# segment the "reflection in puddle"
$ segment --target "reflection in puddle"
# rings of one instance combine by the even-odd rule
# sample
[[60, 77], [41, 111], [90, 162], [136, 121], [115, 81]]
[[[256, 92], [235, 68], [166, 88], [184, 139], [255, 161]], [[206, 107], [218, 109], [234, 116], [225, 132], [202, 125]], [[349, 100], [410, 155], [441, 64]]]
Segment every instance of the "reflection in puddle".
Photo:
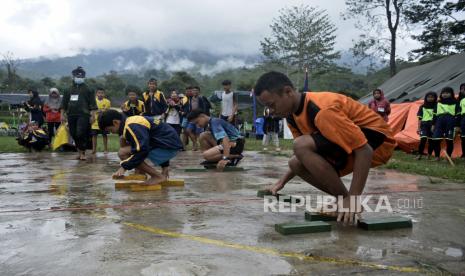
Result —
[[433, 247], [432, 250], [433, 252], [437, 253], [441, 253], [451, 257], [460, 258], [463, 256], [463, 252], [461, 249], [457, 248], [450, 247], [446, 248], [447, 249]]
[[141, 275], [147, 276], [152, 275], [193, 275], [200, 276], [209, 274], [209, 269], [207, 267], [199, 266], [191, 262], [182, 261], [174, 260], [166, 260], [153, 264], [141, 270]]
[[446, 255], [449, 256], [459, 258], [463, 256], [463, 254], [462, 250], [457, 248], [453, 248], [449, 247], [445, 252]]
[[377, 259], [381, 259], [386, 256], [387, 251], [384, 249], [370, 248], [362, 246], [358, 246], [356, 254], [359, 256], [364, 258]]

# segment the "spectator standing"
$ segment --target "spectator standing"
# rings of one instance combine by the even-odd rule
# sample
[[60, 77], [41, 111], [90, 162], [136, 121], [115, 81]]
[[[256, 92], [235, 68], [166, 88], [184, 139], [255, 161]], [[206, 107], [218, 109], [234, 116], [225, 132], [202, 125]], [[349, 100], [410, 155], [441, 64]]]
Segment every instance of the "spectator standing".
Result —
[[168, 106], [168, 108], [166, 114], [166, 123], [173, 127], [178, 135], [180, 136], [181, 132], [181, 114], [180, 114], [182, 107], [181, 102], [176, 90], [172, 90], [170, 98], [167, 100]]
[[236, 124], [235, 119], [237, 112], [238, 107], [237, 104], [235, 96], [234, 98], [234, 93], [231, 89], [232, 84], [230, 80], [224, 80], [222, 83], [224, 90], [222, 93], [220, 98], [221, 102], [221, 111], [220, 118], [234, 125]]
[[124, 102], [121, 106], [121, 108], [124, 114], [128, 117], [137, 115], [141, 115], [146, 112], [145, 111], [145, 107], [144, 102], [138, 99], [138, 94], [139, 88], [135, 86], [131, 86], [126, 88], [126, 92], [127, 94], [128, 100]]
[[97, 144], [97, 140], [98, 134], [101, 134], [103, 138], [104, 148], [104, 154], [108, 153], [108, 136], [109, 132], [102, 130], [99, 129], [98, 121], [98, 117], [105, 111], [111, 108], [111, 102], [105, 96], [105, 92], [103, 88], [97, 88], [96, 93], [96, 104], [98, 109], [96, 113], [94, 122], [93, 122], [91, 131], [92, 141], [92, 154], [96, 154]]
[[384, 92], [380, 89], [378, 88], [373, 91], [373, 100], [370, 101], [368, 105], [370, 109], [371, 109], [380, 115], [387, 123], [388, 121], [388, 117], [391, 112], [390, 103], [386, 100], [384, 96]]
[[44, 111], [47, 124], [47, 127], [50, 143], [55, 135], [56, 131], [60, 125], [61, 119], [60, 109], [61, 103], [61, 99], [59, 91], [57, 88], [51, 88], [49, 91], [49, 95], [44, 105], [43, 110]]
[[143, 93], [143, 99], [146, 111], [144, 116], [152, 116], [158, 119], [162, 120], [164, 119], [164, 115], [168, 107], [164, 94], [159, 90], [157, 88], [157, 80], [153, 78], [150, 78], [147, 84], [149, 90]]
[[30, 122], [35, 122], [39, 128], [41, 128], [44, 122], [43, 111], [42, 112], [43, 107], [43, 103], [39, 96], [38, 92], [32, 89], [28, 91], [30, 98], [24, 105], [26, 111], [30, 112]]
[[465, 83], [462, 83], [459, 88], [459, 96], [458, 100], [459, 110], [459, 115], [458, 115], [460, 123], [461, 146], [462, 152], [461, 158], [465, 158]]
[[61, 121], [67, 120], [70, 133], [74, 140], [79, 153], [78, 160], [86, 160], [85, 151], [89, 144], [89, 138], [90, 126], [94, 121], [97, 108], [95, 97], [95, 93], [91, 91], [85, 83], [85, 70], [80, 66], [72, 71], [73, 83], [69, 90], [64, 92], [61, 108]]
[[264, 133], [263, 140], [262, 145], [263, 143], [263, 150], [266, 151], [268, 150], [267, 146], [272, 142], [273, 142], [276, 151], [278, 152], [281, 150], [279, 146], [279, 123], [281, 119], [281, 118], [271, 115], [270, 112], [269, 108], [265, 108], [264, 113], [264, 122], [263, 129]]

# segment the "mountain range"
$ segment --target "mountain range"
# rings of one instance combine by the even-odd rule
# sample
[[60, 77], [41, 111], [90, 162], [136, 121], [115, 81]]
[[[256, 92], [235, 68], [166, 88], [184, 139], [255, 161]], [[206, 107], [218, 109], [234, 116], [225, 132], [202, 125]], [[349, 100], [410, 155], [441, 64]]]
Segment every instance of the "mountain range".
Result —
[[[197, 72], [206, 75], [212, 75], [228, 69], [233, 69], [241, 67], [252, 67], [263, 58], [259, 55], [222, 55], [200, 51], [176, 50], [164, 51], [150, 50], [139, 48], [130, 48], [132, 49], [114, 50], [94, 50], [68, 57], [42, 57], [22, 60], [19, 69], [20, 75], [34, 79], [39, 79], [46, 76], [56, 78], [70, 74], [71, 71], [79, 65], [85, 69], [88, 77], [93, 77], [107, 73], [110, 71], [116, 71], [120, 73], [139, 73], [149, 69], [155, 69], [169, 71], [178, 71]], [[353, 56], [347, 51], [341, 51], [341, 57], [336, 63], [339, 65], [351, 68], [355, 73], [364, 73], [369, 65], [362, 63], [355, 66]]]

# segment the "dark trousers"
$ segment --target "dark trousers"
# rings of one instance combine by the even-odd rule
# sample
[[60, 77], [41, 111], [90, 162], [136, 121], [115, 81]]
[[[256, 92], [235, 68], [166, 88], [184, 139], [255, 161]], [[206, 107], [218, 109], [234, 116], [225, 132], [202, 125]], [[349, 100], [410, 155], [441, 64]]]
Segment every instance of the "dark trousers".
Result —
[[427, 141], [428, 143], [428, 155], [431, 156], [434, 148], [433, 141], [434, 140], [429, 139], [426, 137], [421, 137], [420, 141], [419, 150], [418, 150], [420, 155], [424, 155], [424, 151]]
[[85, 151], [89, 143], [90, 129], [90, 116], [82, 115], [77, 116], [68, 116], [68, 125], [70, 133], [75, 143], [78, 150]]
[[[442, 139], [438, 140], [433, 140], [434, 144], [434, 153], [436, 157], [440, 157], [441, 145]], [[449, 156], [451, 156], [454, 148], [454, 141], [452, 140], [446, 139], [446, 151]]]
[[173, 127], [173, 130], [174, 128], [176, 132], [179, 136], [181, 133], [181, 125], [179, 124], [168, 124], [172, 127]]
[[55, 135], [56, 128], [57, 130], [60, 125], [60, 122], [47, 122], [47, 129], [49, 137], [50, 143], [52, 140], [52, 139]]

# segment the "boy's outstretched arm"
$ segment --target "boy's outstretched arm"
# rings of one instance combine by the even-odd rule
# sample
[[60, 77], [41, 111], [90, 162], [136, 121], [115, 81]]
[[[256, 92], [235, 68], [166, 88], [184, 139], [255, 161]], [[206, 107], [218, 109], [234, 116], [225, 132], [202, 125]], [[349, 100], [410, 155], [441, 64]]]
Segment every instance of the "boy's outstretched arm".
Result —
[[337, 221], [341, 222], [353, 224], [357, 222], [358, 218], [358, 214], [362, 211], [360, 206], [358, 205], [358, 201], [353, 201], [356, 202], [355, 206], [351, 206], [351, 196], [360, 196], [363, 192], [371, 165], [373, 154], [373, 150], [368, 143], [363, 146], [353, 151], [354, 155], [354, 160], [353, 175], [351, 185], [349, 191], [349, 195], [343, 199], [342, 205], [345, 209], [349, 209], [348, 211], [344, 210], [338, 210], [338, 216]]
[[279, 191], [284, 188], [284, 187], [290, 180], [294, 178], [296, 174], [290, 169], [274, 184], [274, 185], [269, 188], [273, 195], [276, 195], [278, 191]]
[[[231, 146], [229, 138], [226, 135], [222, 140], [221, 144], [223, 148], [223, 156], [228, 157], [229, 157], [230, 153]], [[223, 170], [225, 166], [229, 163], [229, 160], [220, 160], [217, 165], [217, 168], [221, 170]]]
[[361, 195], [364, 189], [368, 175], [369, 170], [371, 166], [373, 154], [373, 150], [368, 143], [363, 146], [359, 148], [354, 150], [354, 161], [353, 176], [351, 184], [349, 191], [349, 195]]

